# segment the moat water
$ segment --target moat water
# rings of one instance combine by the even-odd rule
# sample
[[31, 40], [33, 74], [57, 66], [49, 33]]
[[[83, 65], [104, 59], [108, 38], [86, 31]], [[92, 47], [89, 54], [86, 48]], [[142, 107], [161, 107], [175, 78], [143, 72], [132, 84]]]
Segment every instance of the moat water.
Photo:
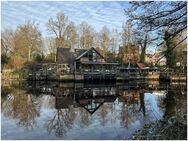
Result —
[[187, 111], [187, 97], [186, 84], [160, 84], [157, 82], [149, 82], [142, 84], [138, 82], [133, 82], [117, 84], [95, 84], [71, 83], [49, 82], [35, 82], [3, 81], [1, 88], [1, 138], [8, 140], [16, 139], [17, 140], [21, 139], [24, 140], [28, 139], [32, 140], [39, 139], [37, 140], [70, 139], [72, 140], [77, 139], [81, 140], [85, 139], [100, 140], [106, 139], [104, 140], [122, 139], [130, 137], [134, 132], [141, 128], [146, 124], [148, 124], [163, 118], [168, 118], [178, 114], [185, 114]]

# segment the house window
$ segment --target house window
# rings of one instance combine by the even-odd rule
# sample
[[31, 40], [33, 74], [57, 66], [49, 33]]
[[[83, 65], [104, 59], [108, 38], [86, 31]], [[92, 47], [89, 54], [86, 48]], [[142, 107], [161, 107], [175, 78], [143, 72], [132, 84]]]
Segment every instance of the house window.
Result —
[[89, 61], [92, 61], [93, 59], [93, 52], [90, 51], [88, 54]]
[[49, 66], [47, 70], [52, 70], [51, 66], [50, 68]]
[[97, 60], [97, 55], [94, 51], [93, 53], [93, 61], [96, 62]]

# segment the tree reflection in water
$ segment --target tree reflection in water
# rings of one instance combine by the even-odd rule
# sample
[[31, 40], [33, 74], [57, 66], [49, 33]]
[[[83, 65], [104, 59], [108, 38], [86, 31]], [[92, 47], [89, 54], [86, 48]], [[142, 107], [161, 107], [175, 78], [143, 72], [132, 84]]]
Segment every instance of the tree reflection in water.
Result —
[[101, 118], [101, 125], [104, 126], [105, 126], [105, 125], [108, 121], [107, 115], [109, 111], [108, 112], [108, 108], [109, 108], [107, 104], [103, 104], [100, 108], [99, 111], [99, 115]]
[[[23, 96], [18, 96], [18, 98], [17, 97], [16, 95], [15, 99], [13, 103], [14, 107], [14, 117], [18, 119], [19, 119], [18, 125], [26, 127], [27, 129], [31, 129], [36, 125], [35, 118], [39, 116], [40, 116], [40, 104], [39, 106], [40, 102], [38, 101], [37, 101], [36, 97], [34, 97], [31, 95], [24, 96], [22, 95]], [[24, 102], [21, 102], [18, 100], [19, 99]], [[21, 103], [19, 104], [16, 103]]]
[[176, 115], [179, 116], [187, 113], [187, 111], [185, 110], [187, 106], [187, 102], [186, 101], [187, 97], [185, 90], [169, 90], [166, 95], [166, 96], [163, 101], [163, 105], [165, 106], [164, 118], [168, 118]]
[[176, 104], [174, 96], [175, 98], [175, 96], [173, 91], [169, 92], [166, 94], [166, 96], [164, 100], [165, 106], [165, 110], [164, 117], [170, 117], [174, 115], [175, 115], [176, 111], [175, 110]]
[[142, 111], [144, 117], [146, 114], [145, 104], [144, 99], [144, 93], [140, 92], [140, 110], [139, 111], [143, 110]]
[[2, 112], [3, 112], [5, 116], [9, 116], [13, 115], [12, 105], [13, 99], [13, 95], [10, 93], [14, 90], [12, 88], [5, 86], [2, 85], [1, 92], [1, 102]]
[[36, 126], [35, 118], [39, 116], [40, 116], [40, 111], [41, 103], [40, 98], [34, 95], [26, 94], [25, 91], [17, 88], [13, 88], [11, 92], [7, 95], [5, 103], [4, 101], [2, 107], [2, 111], [6, 117], [7, 116], [8, 116], [18, 120], [17, 124], [26, 128], [27, 130], [32, 129]]
[[79, 117], [79, 123], [80, 127], [83, 127], [81, 128], [89, 126], [91, 123], [91, 116], [90, 118], [91, 114], [83, 108], [81, 106], [79, 109], [78, 107], [78, 111], [79, 115], [78, 113]]
[[68, 129], [71, 129], [75, 119], [76, 115], [76, 114], [73, 108], [71, 107], [67, 108], [69, 109], [56, 109], [53, 115], [54, 115], [52, 119], [48, 120], [45, 124], [45, 128], [46, 126], [49, 133], [55, 132], [54, 133], [59, 137], [63, 137], [65, 133], [66, 133]]
[[50, 121], [49, 119], [45, 125], [46, 126], [48, 131], [50, 132], [48, 133], [55, 132], [56, 135], [60, 137], [63, 137], [63, 133], [67, 131], [65, 129], [64, 125], [65, 127], [64, 120], [64, 115], [62, 110], [61, 109], [57, 109], [55, 112], [54, 116]]
[[119, 98], [119, 102], [122, 102], [121, 113], [120, 111], [121, 124], [122, 126], [128, 128], [128, 127], [132, 122], [133, 124], [136, 119], [137, 121], [137, 117], [138, 115], [136, 114], [139, 114], [139, 100], [140, 94], [139, 96], [139, 91], [135, 90], [131, 90], [133, 91], [122, 91], [120, 94]]

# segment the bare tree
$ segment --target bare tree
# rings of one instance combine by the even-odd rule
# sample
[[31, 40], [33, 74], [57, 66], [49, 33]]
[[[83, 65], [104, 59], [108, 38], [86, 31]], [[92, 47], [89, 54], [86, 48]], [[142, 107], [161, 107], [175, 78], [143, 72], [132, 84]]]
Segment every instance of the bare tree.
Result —
[[95, 32], [94, 35], [94, 39], [93, 43], [94, 41], [93, 45], [95, 48], [99, 48], [100, 46], [100, 36], [99, 32]]
[[145, 63], [145, 56], [147, 48], [151, 43], [152, 45], [152, 41], [153, 41], [155, 40], [151, 40], [148, 32], [144, 32], [143, 30], [141, 31], [134, 31], [135, 45], [136, 43], [139, 47], [140, 46], [141, 53], [140, 54], [140, 61], [141, 63]]
[[76, 45], [78, 42], [78, 36], [77, 32], [76, 27], [73, 22], [70, 22], [68, 26], [67, 27], [66, 34], [66, 38], [68, 46], [72, 49], [74, 49]]
[[123, 30], [121, 34], [122, 44], [122, 48], [120, 49], [119, 56], [121, 62], [126, 64], [132, 62], [130, 63], [135, 63], [139, 62], [139, 48], [137, 42], [137, 35], [135, 33], [135, 29], [134, 31], [132, 23], [129, 19], [125, 24], [124, 23], [122, 27], [123, 29]]
[[54, 35], [55, 35], [56, 41], [56, 47], [66, 47], [65, 34], [66, 34], [67, 26], [69, 25], [69, 21], [67, 16], [63, 15], [65, 14], [61, 12], [62, 13], [57, 13], [56, 17], [54, 18], [51, 17], [48, 21], [47, 25], [46, 23], [48, 31]]
[[[118, 34], [119, 34], [117, 30], [118, 29], [113, 29], [111, 35], [110, 43], [111, 45], [111, 50], [113, 54], [115, 55], [118, 43]], [[116, 56], [114, 56], [114, 57], [115, 57]]]
[[79, 33], [80, 37], [79, 42], [81, 43], [79, 43], [81, 48], [89, 48], [93, 47], [94, 43], [94, 30], [88, 23], [84, 22], [82, 22], [79, 27], [79, 31], [80, 29]]
[[43, 39], [43, 44], [46, 48], [47, 51], [46, 52], [52, 53], [56, 53], [55, 42], [55, 38], [51, 37], [47, 37]]
[[[137, 1], [133, 1], [135, 2], [130, 2], [131, 6], [131, 8], [125, 11], [128, 16], [134, 23], [138, 28], [138, 29], [147, 28], [149, 32], [150, 31], [157, 31], [158, 33], [158, 38], [162, 39], [162, 42], [157, 46], [159, 46], [164, 43], [163, 42], [163, 36], [164, 34], [163, 29], [168, 30], [169, 34], [170, 33], [167, 39], [168, 40], [180, 34], [187, 29], [187, 2], [185, 1]], [[187, 36], [181, 41], [180, 42], [184, 41], [187, 37]]]
[[122, 42], [123, 46], [127, 46], [129, 44], [133, 44], [133, 33], [132, 35], [133, 31], [132, 33], [133, 28], [132, 30], [132, 25], [131, 21], [128, 20], [127, 22], [122, 25], [123, 30], [121, 34]]
[[103, 56], [106, 57], [106, 52], [108, 51], [110, 43], [110, 33], [109, 29], [105, 26], [101, 29], [100, 34], [100, 39], [101, 37], [100, 44], [100, 48], [101, 46]]
[[56, 45], [56, 41], [54, 37], [47, 37], [43, 39], [43, 45], [45, 49], [46, 60], [55, 62], [56, 60], [56, 50], [57, 52], [56, 48], [57, 50]]
[[14, 31], [12, 29], [8, 28], [6, 29], [2, 32], [1, 33], [1, 54], [11, 55], [9, 54], [12, 52], [14, 48]]
[[6, 29], [2, 32], [1, 33], [1, 72], [4, 68], [4, 67], [10, 63], [10, 57], [12, 54], [15, 46], [14, 43], [14, 31], [12, 29], [8, 28]]

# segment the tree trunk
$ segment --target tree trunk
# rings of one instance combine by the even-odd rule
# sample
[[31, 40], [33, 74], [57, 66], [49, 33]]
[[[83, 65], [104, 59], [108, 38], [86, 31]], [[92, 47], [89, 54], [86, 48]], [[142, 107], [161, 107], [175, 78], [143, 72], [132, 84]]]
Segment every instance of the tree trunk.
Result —
[[28, 58], [29, 63], [31, 59], [30, 55], [31, 57], [31, 46], [29, 46], [29, 49]]
[[141, 52], [140, 61], [141, 63], [145, 63], [145, 56], [147, 44], [147, 35], [146, 33], [144, 41], [144, 45], [142, 46], [141, 44]]

